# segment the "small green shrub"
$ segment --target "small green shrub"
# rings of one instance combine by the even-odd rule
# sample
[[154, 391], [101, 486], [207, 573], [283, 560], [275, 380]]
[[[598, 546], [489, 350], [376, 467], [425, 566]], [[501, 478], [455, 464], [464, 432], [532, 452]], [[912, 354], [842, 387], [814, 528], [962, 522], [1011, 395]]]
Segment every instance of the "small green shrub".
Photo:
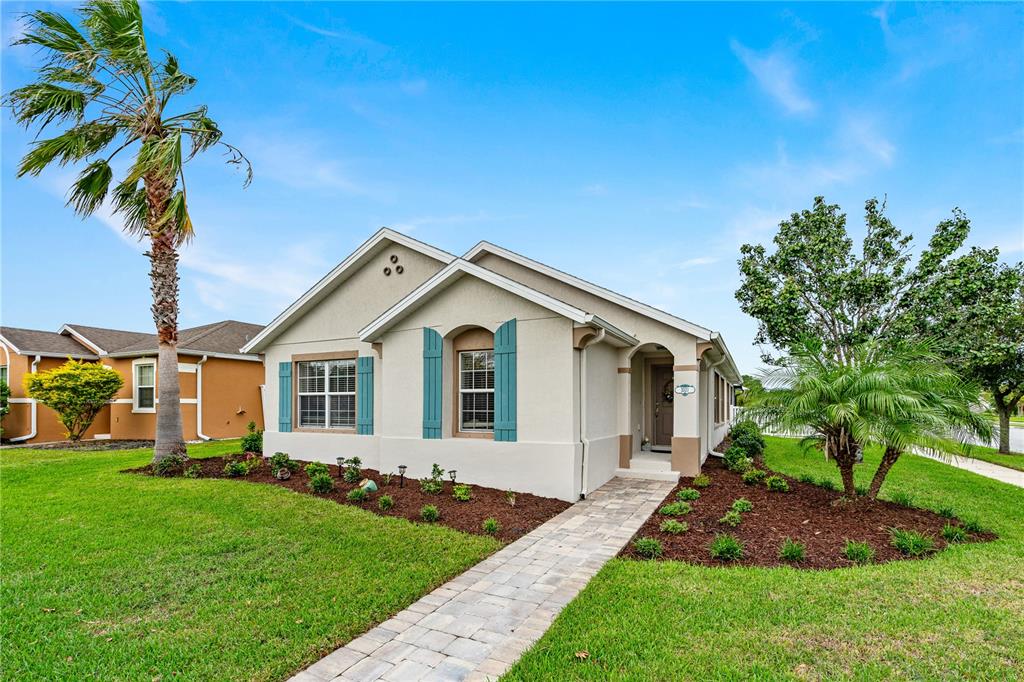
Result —
[[470, 486], [466, 484], [456, 484], [452, 490], [452, 496], [456, 501], [465, 502], [472, 500], [472, 494]]
[[319, 462], [311, 462], [305, 466], [305, 472], [311, 479], [318, 475], [329, 475], [329, 469], [326, 464]]
[[741, 515], [738, 511], [730, 510], [725, 513], [723, 517], [718, 520], [719, 524], [727, 525], [731, 527], [736, 527], [741, 523], [742, 519]]
[[958, 543], [968, 541], [968, 534], [963, 528], [957, 525], [946, 523], [943, 528], [942, 532], [942, 536], [948, 543]]
[[693, 488], [683, 488], [676, 492], [676, 499], [680, 501], [694, 501], [700, 498], [700, 492]]
[[242, 461], [246, 469], [246, 475], [261, 468], [263, 464], [263, 459], [259, 456], [255, 456], [251, 457], [248, 457]]
[[735, 561], [741, 559], [744, 554], [744, 547], [742, 542], [737, 538], [730, 534], [721, 534], [716, 536], [709, 546], [709, 551], [712, 558], [721, 561]]
[[634, 547], [636, 552], [642, 557], [649, 559], [654, 559], [663, 555], [663, 548], [661, 544], [657, 539], [649, 537], [645, 537], [634, 540]]
[[426, 478], [420, 479], [420, 483], [421, 491], [428, 494], [440, 494], [443, 490], [443, 482], [442, 478], [444, 474], [445, 470], [441, 468], [435, 462], [432, 466], [432, 471], [430, 477]]
[[199, 463], [194, 463], [188, 467], [184, 470], [183, 474], [184, 478], [195, 479], [202, 477], [202, 469]]
[[948, 506], [943, 506], [938, 509], [937, 512], [938, 515], [943, 518], [950, 519], [955, 517], [955, 512], [953, 508]]
[[153, 466], [153, 472], [158, 476], [166, 476], [170, 475], [183, 466], [186, 460], [185, 458], [179, 455], [169, 455], [156, 462]]
[[486, 534], [491, 535], [495, 535], [499, 532], [501, 527], [499, 523], [496, 519], [492, 518], [488, 518], [483, 521], [482, 525], [482, 529]]
[[688, 523], [680, 522], [674, 519], [667, 519], [660, 524], [660, 531], [675, 535], [683, 533], [688, 530]]
[[319, 472], [311, 476], [308, 485], [310, 489], [317, 493], [325, 494], [334, 490], [334, 479], [327, 473]]
[[728, 434], [730, 438], [736, 438], [743, 434], [751, 433], [756, 434], [760, 434], [761, 432], [760, 428], [752, 419], [743, 419], [734, 423], [730, 428]]
[[343, 476], [344, 481], [351, 484], [358, 483], [362, 477], [360, 469], [348, 467], [344, 469]]
[[773, 475], [765, 478], [765, 484], [768, 490], [774, 492], [788, 492], [790, 489], [788, 482], [785, 478], [777, 475]]
[[742, 479], [745, 484], [752, 485], [756, 485], [762, 483], [768, 475], [766, 471], [759, 469], [753, 468], [746, 471], [742, 474]]
[[831, 491], [836, 490], [837, 486], [835, 482], [830, 478], [823, 478], [818, 481], [817, 485], [827, 490]]
[[969, 519], [965, 519], [961, 521], [961, 525], [966, 532], [974, 534], [985, 532], [984, 529], [978, 520], [974, 518]]
[[697, 488], [705, 488], [711, 485], [712, 480], [711, 477], [705, 474], [701, 474], [693, 478], [692, 485]]
[[662, 515], [671, 516], [679, 516], [688, 514], [693, 510], [689, 503], [682, 501], [676, 501], [662, 506], [659, 511]]
[[383, 511], [388, 511], [394, 507], [394, 501], [392, 497], [388, 495], [381, 495], [378, 499], [378, 507]]
[[270, 458], [270, 465], [272, 474], [276, 475], [281, 468], [285, 468], [294, 473], [300, 466], [298, 462], [290, 459], [290, 457], [287, 453], [281, 452], [275, 452]]
[[781, 545], [779, 555], [782, 560], [795, 563], [802, 561], [805, 557], [805, 553], [806, 549], [804, 544], [798, 541], [786, 538]]
[[765, 442], [762, 436], [758, 433], [742, 433], [737, 436], [732, 438], [730, 448], [735, 447], [742, 449], [749, 457], [754, 458], [761, 456], [765, 448]]
[[806, 473], [798, 475], [797, 480], [803, 483], [810, 484], [816, 484], [817, 480], [812, 474]]
[[857, 564], [869, 564], [874, 560], [875, 552], [866, 542], [862, 542], [847, 540], [844, 547], [842, 554], [845, 558]]
[[507, 490], [505, 493], [505, 497], [506, 501], [511, 507], [515, 507], [517, 498], [515, 492], [511, 490]]
[[859, 496], [865, 496], [868, 494], [869, 490], [868, 486], [864, 485], [855, 485], [855, 493]]
[[935, 545], [934, 540], [930, 537], [913, 530], [909, 530], [892, 528], [890, 532], [892, 546], [907, 556], [918, 557], [931, 552], [935, 550]]
[[349, 491], [346, 496], [347, 500], [356, 503], [361, 503], [368, 499], [369, 493], [364, 488], [356, 487]]
[[426, 505], [421, 508], [420, 515], [423, 520], [429, 522], [436, 522], [440, 517], [440, 513], [437, 507], [433, 505]]
[[744, 498], [738, 498], [732, 503], [731, 510], [742, 513], [749, 512], [753, 510], [753, 504], [748, 500]]
[[752, 467], [753, 461], [744, 449], [734, 445], [729, 447], [723, 457], [726, 468], [732, 471], [741, 473]]
[[914, 506], [914, 500], [912, 495], [904, 491], [896, 491], [891, 494], [890, 498], [892, 502], [900, 506], [909, 508]]
[[243, 461], [231, 461], [226, 464], [224, 468], [224, 473], [229, 477], [238, 477], [246, 475], [248, 469]]
[[241, 448], [243, 452], [249, 453], [249, 452], [262, 454], [263, 450], [263, 430], [258, 430], [255, 421], [250, 421], [247, 425], [247, 434], [242, 437], [241, 442]]
[[394, 475], [392, 472], [388, 472], [381, 475], [381, 480], [383, 485], [386, 486], [390, 485]]

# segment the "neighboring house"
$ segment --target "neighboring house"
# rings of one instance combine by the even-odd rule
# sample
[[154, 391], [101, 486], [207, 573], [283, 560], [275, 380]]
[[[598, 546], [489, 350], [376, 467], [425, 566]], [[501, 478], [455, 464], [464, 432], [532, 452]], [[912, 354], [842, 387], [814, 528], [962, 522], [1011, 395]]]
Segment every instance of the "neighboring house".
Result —
[[435, 462], [473, 483], [575, 500], [616, 475], [674, 478], [697, 473], [711, 449], [724, 438], [735, 389], [742, 379], [721, 337], [716, 332], [482, 241], [461, 258], [385, 228], [373, 236], [280, 315], [241, 350], [265, 356], [266, 451], [285, 451], [298, 458], [331, 461], [337, 457], [360, 456], [366, 466], [388, 472], [407, 464], [409, 476], [424, 477]]
[[[52, 369], [71, 359], [99, 362], [120, 372], [125, 383], [109, 406], [100, 412], [84, 438], [152, 440], [155, 436], [155, 415], [157, 408], [157, 336], [152, 334], [66, 324], [57, 332], [0, 327], [0, 378], [6, 379], [11, 389], [10, 412], [3, 420], [3, 439], [15, 442], [45, 442], [65, 439], [65, 431], [54, 412], [26, 396], [22, 381], [24, 374]], [[189, 440], [243, 436], [250, 420], [262, 426], [261, 386], [264, 368], [258, 355], [239, 352], [263, 327], [229, 320], [179, 331], [178, 365], [184, 437]]]

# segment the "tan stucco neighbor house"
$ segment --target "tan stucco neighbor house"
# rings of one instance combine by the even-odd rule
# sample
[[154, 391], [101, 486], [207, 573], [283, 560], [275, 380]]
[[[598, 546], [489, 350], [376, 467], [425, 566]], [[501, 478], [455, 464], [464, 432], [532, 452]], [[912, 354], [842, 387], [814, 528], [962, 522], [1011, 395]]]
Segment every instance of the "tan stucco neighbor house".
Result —
[[406, 464], [408, 476], [425, 477], [435, 462], [470, 482], [575, 501], [617, 475], [673, 479], [697, 473], [712, 448], [723, 440], [739, 374], [720, 334], [484, 241], [459, 257], [386, 228], [377, 232], [241, 349], [246, 353], [261, 353], [265, 360], [265, 451], [285, 451], [298, 458], [333, 462], [336, 457], [360, 457], [365, 466], [387, 472]]
[[[157, 337], [153, 334], [68, 324], [54, 332], [0, 326], [0, 377], [8, 382], [11, 391], [10, 412], [3, 418], [3, 440], [23, 444], [59, 441], [65, 437], [64, 429], [54, 412], [26, 396], [22, 381], [26, 373], [49, 370], [62, 364], [69, 358], [101, 363], [120, 372], [125, 383], [109, 406], [103, 409], [85, 435], [85, 439], [150, 440], [154, 439], [157, 408]], [[243, 436], [250, 420], [263, 427], [261, 387], [264, 372], [259, 355], [241, 353], [239, 348], [255, 337], [263, 326], [228, 320], [179, 331], [178, 364], [184, 439], [190, 440]]]

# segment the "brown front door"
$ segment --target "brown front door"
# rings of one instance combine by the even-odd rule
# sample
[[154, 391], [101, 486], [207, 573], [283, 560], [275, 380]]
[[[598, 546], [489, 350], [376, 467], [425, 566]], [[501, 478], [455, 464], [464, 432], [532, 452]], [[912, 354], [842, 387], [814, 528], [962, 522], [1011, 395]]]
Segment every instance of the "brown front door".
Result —
[[673, 432], [673, 370], [671, 365], [652, 365], [651, 370], [651, 383], [652, 395], [651, 404], [653, 408], [653, 433], [652, 444], [657, 447], [671, 447]]

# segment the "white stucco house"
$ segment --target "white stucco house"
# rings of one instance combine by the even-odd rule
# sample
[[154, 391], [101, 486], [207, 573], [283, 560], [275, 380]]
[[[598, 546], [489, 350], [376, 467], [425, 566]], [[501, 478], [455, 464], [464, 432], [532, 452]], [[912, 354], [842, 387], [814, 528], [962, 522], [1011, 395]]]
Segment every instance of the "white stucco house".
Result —
[[390, 472], [406, 464], [408, 477], [428, 475], [433, 462], [459, 471], [459, 480], [575, 501], [616, 475], [667, 478], [697, 474], [711, 449], [723, 439], [740, 375], [720, 334], [484, 241], [459, 257], [389, 229], [381, 229], [261, 331], [241, 352], [261, 354], [265, 360], [265, 451], [284, 451], [297, 458], [332, 462], [338, 457], [359, 456], [367, 467]]

